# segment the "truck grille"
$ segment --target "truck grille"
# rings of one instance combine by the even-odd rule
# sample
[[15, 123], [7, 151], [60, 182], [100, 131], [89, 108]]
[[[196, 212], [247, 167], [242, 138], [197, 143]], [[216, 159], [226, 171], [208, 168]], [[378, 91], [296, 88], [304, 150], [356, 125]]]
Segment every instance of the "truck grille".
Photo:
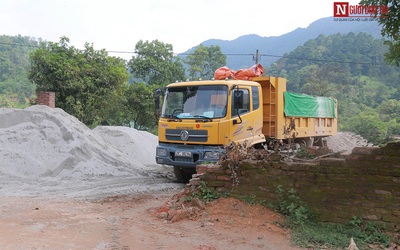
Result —
[[187, 140], [183, 140], [181, 136], [183, 130], [181, 129], [167, 129], [166, 132], [166, 139], [169, 140], [179, 141], [196, 142], [207, 142], [208, 136], [208, 131], [206, 130], [186, 130], [187, 132]]
[[187, 158], [179, 157], [175, 157], [175, 159], [173, 160], [180, 162], [193, 162], [193, 158]]

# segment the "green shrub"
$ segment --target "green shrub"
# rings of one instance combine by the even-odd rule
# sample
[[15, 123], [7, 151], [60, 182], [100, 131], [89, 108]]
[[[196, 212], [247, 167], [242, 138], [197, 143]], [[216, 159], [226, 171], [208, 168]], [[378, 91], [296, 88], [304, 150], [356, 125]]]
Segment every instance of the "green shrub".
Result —
[[192, 191], [186, 199], [186, 200], [190, 201], [195, 197], [201, 200], [208, 202], [215, 200], [221, 197], [225, 197], [229, 196], [229, 193], [223, 193], [219, 192], [214, 189], [211, 189], [207, 187], [205, 182], [204, 181], [200, 183], [200, 185], [195, 189], [197, 190]]
[[257, 199], [256, 195], [245, 195], [241, 197], [241, 200], [246, 203], [253, 205], [259, 204], [264, 205], [266, 201], [265, 199], [261, 200]]
[[278, 212], [286, 216], [287, 220], [287, 224], [301, 225], [311, 220], [314, 220], [315, 216], [310, 212], [305, 202], [301, 200], [301, 198], [297, 196], [295, 189], [290, 189], [289, 191], [285, 192], [281, 185], [279, 185], [277, 191], [278, 200], [277, 204], [271, 206]]
[[311, 159], [315, 158], [315, 155], [308, 152], [306, 148], [301, 148], [297, 150], [296, 155], [299, 158]]

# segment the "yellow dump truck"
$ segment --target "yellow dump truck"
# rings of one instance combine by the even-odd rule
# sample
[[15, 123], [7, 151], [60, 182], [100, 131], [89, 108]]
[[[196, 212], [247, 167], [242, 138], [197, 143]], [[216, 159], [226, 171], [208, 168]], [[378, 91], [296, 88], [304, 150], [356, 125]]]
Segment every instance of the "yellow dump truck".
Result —
[[183, 182], [188, 180], [200, 163], [217, 161], [224, 152], [224, 146], [234, 143], [245, 143], [249, 146], [268, 146], [287, 141], [288, 139], [310, 146], [316, 143], [321, 143], [323, 138], [337, 133], [337, 102], [334, 98], [322, 97], [315, 97], [286, 91], [286, 79], [272, 76], [254, 77], [252, 81], [242, 80], [213, 80], [172, 83], [166, 87], [158, 128], [159, 145], [156, 150], [156, 163], [173, 166], [178, 181]]

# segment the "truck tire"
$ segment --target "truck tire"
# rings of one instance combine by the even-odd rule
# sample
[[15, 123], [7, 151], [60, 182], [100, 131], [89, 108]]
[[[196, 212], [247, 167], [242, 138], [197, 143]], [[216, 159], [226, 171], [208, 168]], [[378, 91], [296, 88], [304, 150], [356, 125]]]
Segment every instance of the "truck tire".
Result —
[[178, 183], [188, 183], [192, 176], [193, 175], [184, 172], [181, 167], [177, 166], [174, 166], [174, 173]]
[[176, 166], [174, 166], [174, 173], [178, 183], [184, 183], [183, 176], [183, 172], [181, 168], [182, 167]]

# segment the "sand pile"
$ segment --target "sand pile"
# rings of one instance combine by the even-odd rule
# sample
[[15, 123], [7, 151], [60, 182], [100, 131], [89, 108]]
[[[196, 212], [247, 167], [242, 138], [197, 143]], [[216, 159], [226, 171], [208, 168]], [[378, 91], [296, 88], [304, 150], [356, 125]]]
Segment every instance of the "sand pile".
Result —
[[[162, 169], [155, 163], [155, 150], [157, 143], [157, 137], [147, 132], [141, 131], [126, 127], [99, 127], [91, 130], [74, 117], [59, 109], [53, 109], [46, 106], [37, 105], [24, 109], [0, 109], [0, 178], [10, 185], [1, 184], [0, 191], [13, 189], [12, 183], [27, 184], [25, 192], [38, 186], [49, 186], [54, 187], [46, 190], [40, 189], [35, 192], [40, 193], [44, 191], [51, 192], [65, 188], [72, 191], [89, 189], [111, 182], [110, 186], [114, 186], [118, 183], [129, 181], [129, 188], [134, 188], [136, 180], [141, 180], [153, 173], [157, 173], [157, 168]], [[138, 185], [143, 187], [143, 181]], [[97, 181], [103, 181], [94, 185]]]

